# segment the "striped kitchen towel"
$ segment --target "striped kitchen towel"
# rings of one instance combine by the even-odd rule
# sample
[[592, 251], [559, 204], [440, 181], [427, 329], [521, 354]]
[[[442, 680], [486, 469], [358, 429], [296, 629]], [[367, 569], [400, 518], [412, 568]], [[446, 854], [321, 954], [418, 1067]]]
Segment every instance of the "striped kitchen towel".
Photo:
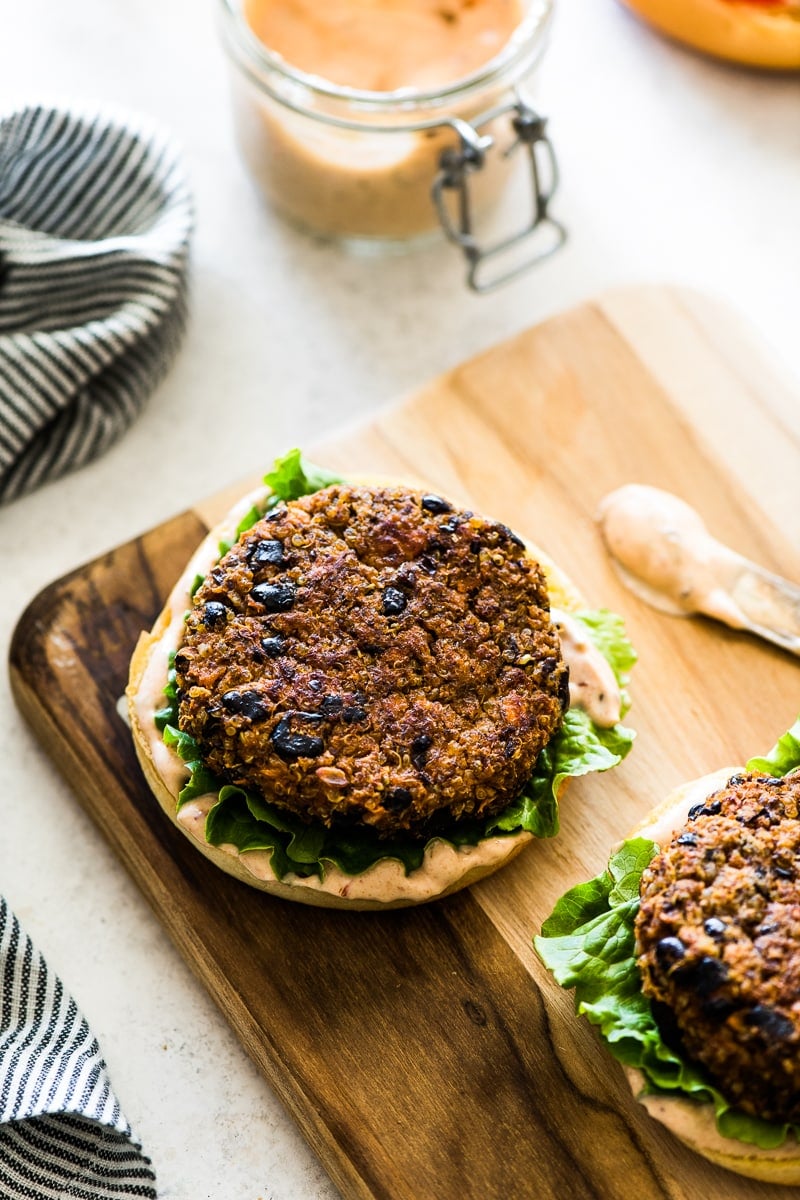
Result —
[[100, 1049], [73, 1000], [49, 970], [5, 902], [0, 897], [0, 1197], [4, 1200], [121, 1200], [128, 1197], [156, 1198], [155, 1176], [112, 1091]]
[[178, 154], [167, 138], [131, 116], [94, 115], [33, 105], [0, 118], [0, 504], [97, 457], [126, 430], [173, 359], [185, 324], [188, 251], [193, 219], [192, 201]]

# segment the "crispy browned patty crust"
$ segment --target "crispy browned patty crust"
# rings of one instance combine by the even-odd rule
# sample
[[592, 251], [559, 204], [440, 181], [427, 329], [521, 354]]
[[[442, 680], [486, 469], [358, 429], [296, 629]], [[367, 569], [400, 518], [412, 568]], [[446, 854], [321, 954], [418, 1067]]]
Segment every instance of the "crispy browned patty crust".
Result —
[[776, 1121], [800, 1122], [800, 819], [800, 777], [780, 779], [751, 774], [732, 777], [727, 786], [690, 811], [688, 823], [643, 874], [636, 933], [645, 993], [668, 1006], [689, 1056], [703, 1064], [723, 1094], [745, 1112]]
[[568, 673], [550, 617], [544, 576], [515, 535], [503, 525], [454, 509], [443, 498], [401, 488], [370, 489], [342, 484], [278, 507], [256, 524], [218, 564], [197, 591], [176, 662], [181, 728], [196, 738], [207, 766], [222, 778], [252, 790], [304, 818], [329, 824], [365, 822], [384, 834], [429, 831], [439, 819], [485, 817], [503, 808], [522, 791], [541, 751], [559, 727], [568, 701]]

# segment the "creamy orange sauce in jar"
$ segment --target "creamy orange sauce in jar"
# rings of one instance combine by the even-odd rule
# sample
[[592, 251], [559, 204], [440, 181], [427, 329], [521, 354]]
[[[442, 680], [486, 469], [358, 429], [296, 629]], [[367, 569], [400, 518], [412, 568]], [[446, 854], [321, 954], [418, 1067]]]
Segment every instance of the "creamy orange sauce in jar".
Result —
[[441, 86], [470, 75], [501, 52], [524, 15], [521, 0], [244, 0], [245, 19], [260, 41], [296, 68], [345, 87], [384, 92], [409, 87], [428, 88]]
[[[460, 146], [452, 121], [473, 119], [494, 109], [529, 77], [543, 49], [552, 0], [222, 0], [223, 34], [232, 61], [234, 110], [237, 138], [247, 167], [268, 202], [294, 223], [314, 233], [354, 243], [402, 243], [436, 232], [440, 223], [431, 195], [443, 150]], [[480, 126], [496, 143], [482, 169], [470, 172], [470, 202], [477, 215], [486, 211], [501, 195], [523, 153], [510, 157], [503, 153], [516, 140], [509, 113]]]

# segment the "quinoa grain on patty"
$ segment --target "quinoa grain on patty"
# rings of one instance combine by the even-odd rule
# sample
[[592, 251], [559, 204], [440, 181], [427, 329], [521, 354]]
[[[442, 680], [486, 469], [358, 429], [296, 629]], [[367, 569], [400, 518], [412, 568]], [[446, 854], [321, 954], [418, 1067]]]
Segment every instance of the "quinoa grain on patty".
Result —
[[703, 1065], [724, 1095], [744, 1111], [773, 1121], [800, 1122], [800, 818], [800, 776], [735, 775], [726, 786], [690, 811], [688, 822], [643, 873], [636, 937], [645, 994], [668, 1007], [688, 1055]]
[[433, 831], [438, 819], [483, 818], [507, 806], [529, 779], [539, 754], [558, 729], [568, 700], [568, 673], [551, 620], [544, 576], [519, 539], [503, 525], [455, 509], [441, 497], [399, 488], [372, 489], [341, 484], [279, 506], [250, 529], [211, 572], [197, 592], [175, 662], [180, 702], [180, 727], [196, 739], [208, 769], [311, 821], [369, 824], [382, 834]]

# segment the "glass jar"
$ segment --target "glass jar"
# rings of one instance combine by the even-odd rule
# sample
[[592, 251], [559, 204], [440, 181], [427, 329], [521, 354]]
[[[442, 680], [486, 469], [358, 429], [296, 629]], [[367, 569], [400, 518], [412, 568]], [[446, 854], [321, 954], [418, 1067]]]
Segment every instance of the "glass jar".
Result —
[[[234, 121], [237, 140], [248, 169], [268, 202], [296, 225], [316, 235], [340, 240], [358, 251], [400, 248], [443, 233], [461, 246], [469, 265], [468, 281], [475, 290], [486, 290], [553, 252], [565, 238], [563, 228], [549, 216], [548, 204], [558, 178], [544, 119], [533, 108], [527, 88], [547, 42], [553, 0], [523, 0], [521, 20], [500, 53], [471, 74], [433, 91], [412, 87], [380, 92], [346, 87], [294, 68], [257, 38], [247, 21], [244, 0], [220, 0], [222, 36], [231, 63]], [[476, 242], [474, 221], [490, 211], [504, 192], [520, 158], [526, 159], [531, 176], [530, 201], [512, 233], [487, 249]], [[482, 265], [537, 233], [533, 253], [526, 248], [511, 269], [492, 279]]]

